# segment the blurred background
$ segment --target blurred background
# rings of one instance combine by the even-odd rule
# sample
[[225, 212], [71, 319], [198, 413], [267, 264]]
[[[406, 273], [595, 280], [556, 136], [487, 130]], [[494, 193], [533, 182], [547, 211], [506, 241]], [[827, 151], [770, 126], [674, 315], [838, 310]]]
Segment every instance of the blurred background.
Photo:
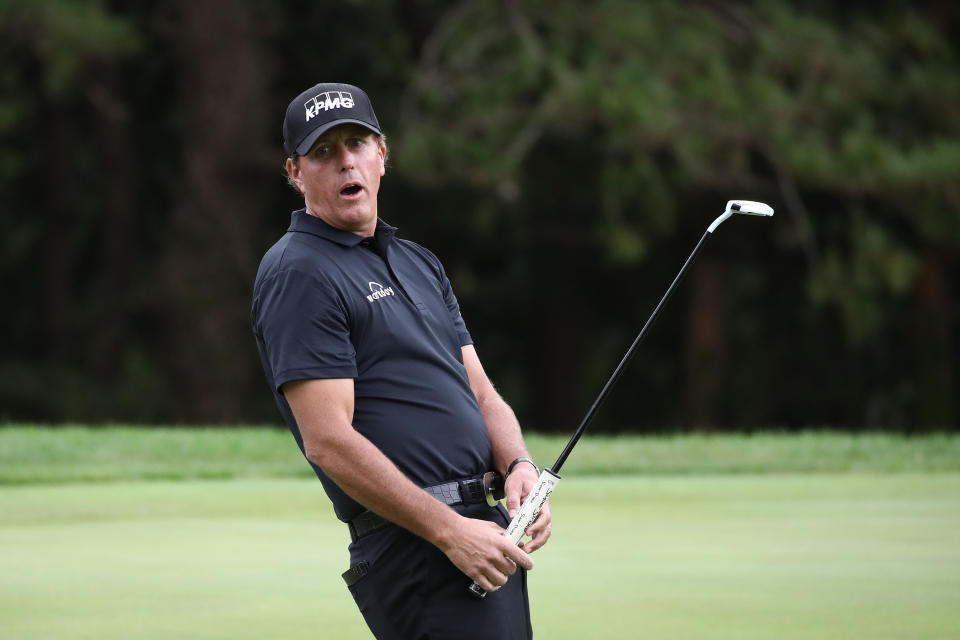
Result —
[[958, 256], [960, 252], [960, 5], [944, 0], [719, 2], [344, 0], [339, 2], [0, 0], [0, 278], [3, 288], [0, 421], [220, 424], [280, 423], [256, 355], [248, 317], [253, 279], [262, 253], [283, 234], [301, 200], [284, 182], [280, 129], [286, 104], [319, 80], [355, 83], [369, 92], [393, 154], [380, 194], [380, 216], [437, 254], [446, 266], [486, 370], [529, 430], [573, 430], [709, 223], [731, 198], [767, 201], [778, 212], [772, 220], [733, 218], [705, 247], [593, 426], [599, 431], [720, 431], [822, 427], [909, 432], [958, 429]]

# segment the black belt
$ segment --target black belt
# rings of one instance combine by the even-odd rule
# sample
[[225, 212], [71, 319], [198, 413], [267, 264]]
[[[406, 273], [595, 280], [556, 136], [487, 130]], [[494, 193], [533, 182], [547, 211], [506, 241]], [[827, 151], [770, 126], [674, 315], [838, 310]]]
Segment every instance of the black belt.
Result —
[[[503, 486], [503, 477], [493, 471], [475, 476], [423, 488], [429, 493], [442, 502], [448, 505], [488, 503], [493, 506], [504, 497]], [[386, 519], [368, 510], [367, 510], [347, 522], [353, 542], [390, 522]]]

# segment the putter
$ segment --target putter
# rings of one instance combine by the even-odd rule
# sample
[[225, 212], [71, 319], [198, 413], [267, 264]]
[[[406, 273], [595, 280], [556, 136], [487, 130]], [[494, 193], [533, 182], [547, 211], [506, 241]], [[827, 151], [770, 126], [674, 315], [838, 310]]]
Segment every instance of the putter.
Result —
[[[527, 529], [535, 520], [561, 478], [559, 471], [576, 445], [615, 383], [631, 360], [640, 344], [688, 267], [700, 251], [703, 245], [720, 224], [735, 214], [770, 217], [774, 212], [773, 208], [762, 202], [742, 200], [729, 200], [724, 213], [713, 221], [703, 235], [619, 364], [584, 417], [579, 426], [553, 465], [543, 470], [536, 483], [503, 534], [515, 544], [519, 544]], [[479, 598], [484, 598], [487, 592], [474, 581], [469, 587], [470, 593]]]

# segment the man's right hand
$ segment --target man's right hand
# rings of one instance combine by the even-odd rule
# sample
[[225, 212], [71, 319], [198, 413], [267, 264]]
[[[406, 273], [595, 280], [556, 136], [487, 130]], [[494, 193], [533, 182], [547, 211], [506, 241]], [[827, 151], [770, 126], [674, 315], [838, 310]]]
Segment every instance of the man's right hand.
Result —
[[527, 570], [533, 569], [534, 563], [530, 556], [503, 535], [504, 529], [495, 523], [460, 516], [457, 528], [445, 536], [438, 546], [459, 569], [486, 591], [491, 592], [504, 585], [509, 577], [514, 574], [518, 565]]

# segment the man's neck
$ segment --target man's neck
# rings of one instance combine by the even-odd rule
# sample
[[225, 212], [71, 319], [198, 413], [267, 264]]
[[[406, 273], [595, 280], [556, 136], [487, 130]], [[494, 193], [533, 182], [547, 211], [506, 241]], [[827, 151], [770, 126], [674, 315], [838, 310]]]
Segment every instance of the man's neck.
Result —
[[370, 237], [374, 236], [378, 222], [378, 217], [375, 216], [370, 224], [364, 224], [355, 228], [344, 226], [340, 223], [312, 210], [309, 204], [305, 202], [305, 210], [307, 214], [321, 220], [331, 227], [337, 229], [353, 233], [362, 237]]

